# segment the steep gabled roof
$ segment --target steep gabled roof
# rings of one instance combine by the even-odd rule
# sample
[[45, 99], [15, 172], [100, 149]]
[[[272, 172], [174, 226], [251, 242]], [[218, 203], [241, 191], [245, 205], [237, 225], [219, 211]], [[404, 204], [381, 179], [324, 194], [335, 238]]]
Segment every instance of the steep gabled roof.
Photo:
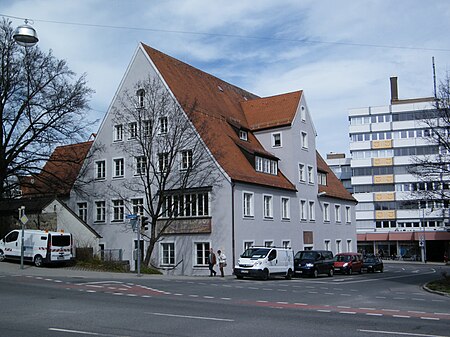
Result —
[[302, 95], [302, 91], [297, 91], [295, 92], [283, 94], [270, 97], [260, 98], [242, 102], [240, 102], [248, 121], [249, 127], [252, 131], [256, 131], [275, 127], [290, 126], [294, 119]]
[[34, 176], [22, 177], [20, 182], [23, 196], [38, 195], [68, 195], [77, 177], [90, 148], [91, 148], [93, 141], [86, 142], [56, 147], [54, 151], [40, 173]]
[[260, 98], [253, 94], [169, 56], [142, 43], [143, 49], [155, 66], [169, 88], [190, 118], [205, 143], [217, 161], [231, 179], [237, 181], [268, 186], [295, 191], [295, 187], [279, 170], [278, 175], [273, 175], [256, 172], [252, 164], [247, 160], [245, 152], [265, 154], [269, 155], [253, 134], [250, 132], [244, 149], [235, 128], [240, 125], [244, 129], [249, 130], [247, 118], [241, 106], [241, 102]]
[[318, 152], [316, 152], [317, 162], [317, 171], [323, 172], [327, 174], [327, 186], [319, 185], [319, 193], [324, 192], [327, 197], [331, 197], [354, 202], [356, 203], [357, 201], [343, 185], [341, 181], [337, 178], [333, 171], [332, 171]]

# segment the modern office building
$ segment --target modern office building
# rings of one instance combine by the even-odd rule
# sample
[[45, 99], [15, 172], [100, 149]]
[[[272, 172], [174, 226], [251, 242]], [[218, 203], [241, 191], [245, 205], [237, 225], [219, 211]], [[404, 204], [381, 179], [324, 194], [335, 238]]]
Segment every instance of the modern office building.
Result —
[[353, 193], [353, 188], [351, 182], [352, 173], [351, 166], [351, 158], [346, 157], [345, 153], [328, 153], [326, 157], [326, 162], [331, 170], [332, 170], [337, 177], [342, 183], [345, 188], [351, 193]]
[[398, 99], [397, 77], [391, 77], [391, 101], [389, 105], [349, 109], [349, 126], [353, 195], [357, 200], [356, 213], [358, 240], [358, 249], [363, 252], [402, 257], [406, 259], [443, 261], [444, 251], [448, 253], [450, 236], [448, 224], [448, 200], [427, 200], [421, 195], [420, 190], [448, 188], [448, 180], [445, 184], [434, 182], [426, 183], [411, 174], [410, 168], [416, 157], [439, 154], [439, 147], [430, 143], [431, 128], [424, 122], [436, 108], [434, 97], [411, 99]]

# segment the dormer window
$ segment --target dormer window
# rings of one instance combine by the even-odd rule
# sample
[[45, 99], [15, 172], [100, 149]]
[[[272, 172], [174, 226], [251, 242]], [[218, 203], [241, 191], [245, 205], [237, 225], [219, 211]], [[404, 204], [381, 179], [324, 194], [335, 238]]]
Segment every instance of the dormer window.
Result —
[[137, 98], [137, 108], [144, 108], [144, 107], [145, 89], [140, 89], [136, 92]]
[[318, 172], [318, 183], [319, 185], [326, 186], [327, 184], [327, 177], [326, 173], [320, 172]]
[[247, 141], [248, 139], [248, 135], [247, 131], [241, 130], [239, 130], [239, 138], [242, 140]]
[[278, 167], [277, 161], [275, 160], [270, 159], [257, 156], [255, 158], [255, 171], [273, 175], [277, 175]]

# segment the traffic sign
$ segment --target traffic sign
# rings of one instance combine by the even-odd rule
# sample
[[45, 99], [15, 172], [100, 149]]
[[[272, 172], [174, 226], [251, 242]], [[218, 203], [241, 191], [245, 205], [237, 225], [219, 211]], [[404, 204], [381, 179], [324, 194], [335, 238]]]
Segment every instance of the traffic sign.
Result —
[[137, 214], [127, 214], [126, 217], [126, 219], [137, 219]]

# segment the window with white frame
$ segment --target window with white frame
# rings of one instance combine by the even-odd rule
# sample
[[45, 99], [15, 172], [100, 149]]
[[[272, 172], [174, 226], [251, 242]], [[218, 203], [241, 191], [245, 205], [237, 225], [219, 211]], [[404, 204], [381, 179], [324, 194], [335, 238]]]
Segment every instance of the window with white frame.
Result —
[[158, 156], [158, 166], [159, 172], [163, 172], [169, 169], [169, 154], [167, 153], [159, 153]]
[[105, 179], [106, 177], [106, 161], [104, 160], [100, 160], [95, 162], [95, 178], [98, 179]]
[[137, 137], [138, 127], [137, 122], [132, 122], [130, 123], [129, 124], [129, 139], [136, 139]]
[[324, 203], [323, 206], [323, 211], [324, 221], [326, 222], [330, 222], [330, 205], [328, 203]]
[[175, 243], [173, 242], [162, 242], [161, 244], [160, 242], [161, 252], [161, 266], [171, 266], [175, 265]]
[[341, 222], [341, 206], [339, 205], [335, 205], [335, 221], [337, 222]]
[[145, 156], [137, 156], [139, 157], [135, 157], [135, 167], [136, 171], [135, 174], [138, 175], [145, 175], [147, 170], [147, 161]]
[[313, 184], [314, 184], [314, 170], [312, 166], [308, 166], [308, 183]]
[[254, 241], [244, 241], [243, 244], [244, 251], [254, 246]]
[[106, 216], [106, 205], [105, 201], [101, 200], [103, 201], [95, 201], [95, 222], [105, 222]]
[[203, 217], [208, 217], [210, 214], [210, 207], [209, 192], [205, 191], [199, 191], [194, 193], [194, 192], [182, 194], [181, 193], [175, 194], [168, 194], [164, 196], [163, 203], [163, 213], [162, 217], [165, 218], [182, 217], [186, 218]]
[[87, 220], [87, 202], [79, 202], [80, 203], [77, 203], [78, 211], [78, 215], [85, 223]]
[[336, 242], [336, 254], [338, 254], [342, 252], [341, 244], [341, 240], [339, 239], [338, 239], [334, 242]]
[[307, 211], [306, 200], [301, 200], [300, 203], [300, 219], [303, 220], [307, 220]]
[[124, 201], [120, 199], [116, 200], [112, 200], [112, 206], [113, 210], [112, 215], [112, 221], [116, 221], [115, 222], [124, 220]]
[[264, 202], [263, 208], [264, 218], [273, 218], [273, 196], [269, 195], [264, 195], [263, 198], [263, 204]]
[[113, 161], [114, 173], [113, 178], [119, 178], [124, 177], [124, 158], [114, 158]]
[[144, 214], [144, 209], [143, 205], [144, 201], [143, 198], [134, 198], [132, 199], [131, 200], [132, 210], [132, 214], [140, 215], [143, 216]]
[[282, 145], [281, 133], [272, 133], [272, 147], [281, 147]]
[[243, 216], [246, 217], [253, 217], [254, 215], [254, 194], [250, 192], [243, 192]]
[[286, 248], [291, 248], [291, 244], [290, 240], [283, 240], [282, 243], [282, 247], [288, 249]]
[[351, 223], [351, 210], [350, 206], [346, 206], [345, 209], [345, 219], [346, 223]]
[[301, 132], [301, 145], [303, 149], [307, 149], [308, 147], [308, 136], [306, 132]]
[[315, 221], [315, 202], [313, 201], [309, 201], [308, 206], [309, 204], [308, 210], [309, 216], [309, 220], [311, 221]]
[[143, 121], [142, 122], [142, 128], [143, 136], [146, 137], [150, 137], [152, 134], [152, 126], [153, 128], [152, 121], [150, 120], [145, 120]]
[[284, 220], [290, 219], [290, 199], [286, 197], [282, 197], [281, 200], [281, 213], [282, 219], [286, 219]]
[[258, 156], [256, 156], [255, 159], [255, 170], [258, 172], [262, 172], [263, 170], [263, 158]]
[[193, 153], [193, 151], [191, 150], [185, 150], [181, 151], [181, 170], [187, 170], [192, 167]]
[[347, 252], [352, 252], [352, 241], [351, 239], [347, 239]]
[[143, 89], [139, 89], [136, 94], [137, 96], [137, 108], [143, 108], [144, 106], [145, 90]]
[[121, 124], [117, 124], [119, 125], [114, 125], [113, 131], [114, 129], [113, 140], [116, 141], [123, 141], [123, 125]]
[[210, 243], [208, 242], [199, 242], [195, 243], [195, 265], [198, 266], [207, 266], [208, 264], [208, 259], [210, 247]]
[[305, 182], [306, 180], [306, 172], [305, 165], [301, 163], [299, 163], [299, 181], [301, 182]]
[[320, 172], [318, 172], [318, 183], [319, 185], [326, 186], [327, 184], [327, 177], [326, 173]]
[[159, 120], [159, 130], [160, 134], [166, 134], [168, 131], [168, 118], [166, 117], [160, 117]]
[[324, 249], [329, 251], [331, 247], [330, 244], [330, 240], [324, 240]]
[[247, 141], [248, 139], [248, 135], [247, 131], [241, 130], [239, 130], [239, 138], [242, 140]]
[[303, 122], [306, 121], [306, 110], [305, 106], [301, 106], [301, 119]]
[[265, 240], [264, 243], [264, 247], [274, 247], [273, 240]]

